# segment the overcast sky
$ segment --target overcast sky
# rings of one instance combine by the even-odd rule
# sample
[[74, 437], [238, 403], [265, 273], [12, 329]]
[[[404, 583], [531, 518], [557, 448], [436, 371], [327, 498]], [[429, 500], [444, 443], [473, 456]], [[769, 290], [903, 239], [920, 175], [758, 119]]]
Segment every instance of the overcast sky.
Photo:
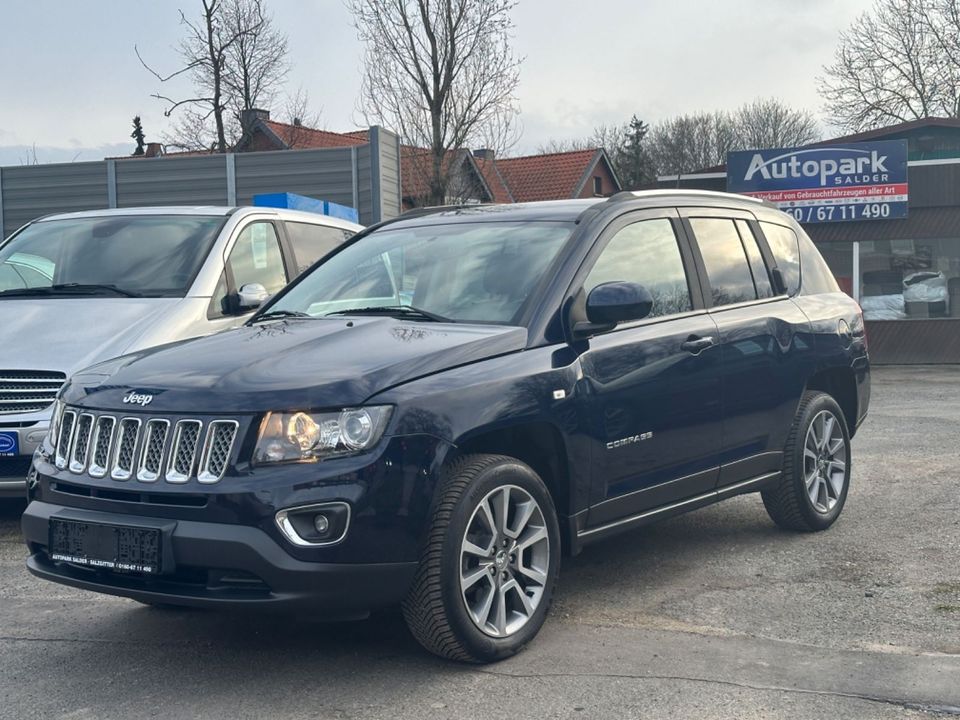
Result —
[[[820, 111], [816, 77], [835, 49], [838, 33], [872, 4], [872, 0], [521, 0], [515, 12], [515, 49], [524, 59], [518, 93], [524, 134], [515, 152], [532, 152], [544, 140], [588, 135], [597, 124], [623, 122], [635, 113], [649, 123], [679, 113], [734, 107], [760, 96], [778, 96], [795, 106]], [[199, 0], [32, 0], [28, 3], [4, 2], [4, 36], [0, 48], [0, 165], [19, 165], [31, 157], [34, 144], [39, 162], [94, 160], [131, 151], [130, 119], [140, 113], [148, 140], [160, 140], [168, 123], [161, 104], [149, 95], [162, 89], [174, 94], [179, 88], [164, 88], [138, 64], [133, 45], [162, 72], [176, 69], [175, 46], [180, 35], [178, 8], [195, 15]], [[304, 87], [328, 130], [353, 129], [362, 52], [342, 0], [266, 0], [277, 25], [288, 34], [292, 66], [287, 89]]]

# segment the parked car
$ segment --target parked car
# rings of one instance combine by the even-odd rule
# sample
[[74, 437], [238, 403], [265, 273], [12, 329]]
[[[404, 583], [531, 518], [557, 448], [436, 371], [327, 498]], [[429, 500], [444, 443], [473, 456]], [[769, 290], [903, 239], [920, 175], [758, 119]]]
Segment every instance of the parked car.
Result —
[[586, 200], [440, 210], [403, 217], [354, 237], [279, 294], [242, 328], [179, 345], [127, 355], [76, 374], [62, 391], [56, 420], [35, 461], [22, 527], [29, 549], [28, 569], [40, 578], [153, 604], [298, 608], [329, 618], [399, 603], [413, 633], [426, 648], [447, 658], [479, 662], [508, 657], [537, 635], [551, 603], [562, 553], [577, 553], [588, 543], [740, 494], [759, 491], [774, 522], [787, 529], [812, 531], [828, 529], [844, 508], [850, 480], [850, 438], [865, 417], [869, 400], [869, 365], [860, 308], [837, 285], [810, 239], [792, 218], [759, 201], [717, 193], [650, 191]]
[[56, 215], [31, 222], [0, 245], [0, 325], [7, 340], [0, 348], [0, 497], [23, 496], [31, 456], [46, 433], [54, 397], [67, 377], [77, 369], [128, 352], [211, 333], [243, 323], [261, 303], [316, 260], [362, 228], [358, 225], [316, 214], [266, 208], [160, 207], [96, 211]]

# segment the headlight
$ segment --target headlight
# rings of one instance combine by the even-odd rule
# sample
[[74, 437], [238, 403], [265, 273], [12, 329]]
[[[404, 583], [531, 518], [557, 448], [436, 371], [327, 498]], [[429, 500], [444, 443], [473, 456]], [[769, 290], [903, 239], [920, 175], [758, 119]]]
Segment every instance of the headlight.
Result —
[[262, 422], [254, 457], [254, 463], [258, 464], [295, 461], [310, 462], [332, 457], [356, 454], [367, 450], [374, 446], [382, 435], [390, 415], [391, 406], [376, 406], [350, 409], [329, 413], [269, 413]]

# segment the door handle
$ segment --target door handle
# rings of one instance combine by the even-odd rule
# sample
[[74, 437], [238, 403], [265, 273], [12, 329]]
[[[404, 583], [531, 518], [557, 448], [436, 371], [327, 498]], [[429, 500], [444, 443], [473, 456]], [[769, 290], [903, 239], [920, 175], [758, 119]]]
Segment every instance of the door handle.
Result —
[[690, 336], [687, 340], [681, 344], [681, 349], [695, 355], [716, 344], [713, 337], [709, 336], [705, 337]]

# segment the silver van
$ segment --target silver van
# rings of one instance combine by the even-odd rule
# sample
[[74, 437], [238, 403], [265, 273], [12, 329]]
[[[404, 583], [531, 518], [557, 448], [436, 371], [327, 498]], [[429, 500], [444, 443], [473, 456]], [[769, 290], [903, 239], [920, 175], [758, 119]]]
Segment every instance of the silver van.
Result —
[[319, 214], [261, 207], [157, 207], [92, 211], [50, 216], [27, 224], [0, 245], [0, 496], [22, 496], [33, 452], [46, 433], [51, 406], [64, 380], [78, 369], [129, 352], [212, 333], [242, 324], [266, 299], [362, 227], [354, 223]]

